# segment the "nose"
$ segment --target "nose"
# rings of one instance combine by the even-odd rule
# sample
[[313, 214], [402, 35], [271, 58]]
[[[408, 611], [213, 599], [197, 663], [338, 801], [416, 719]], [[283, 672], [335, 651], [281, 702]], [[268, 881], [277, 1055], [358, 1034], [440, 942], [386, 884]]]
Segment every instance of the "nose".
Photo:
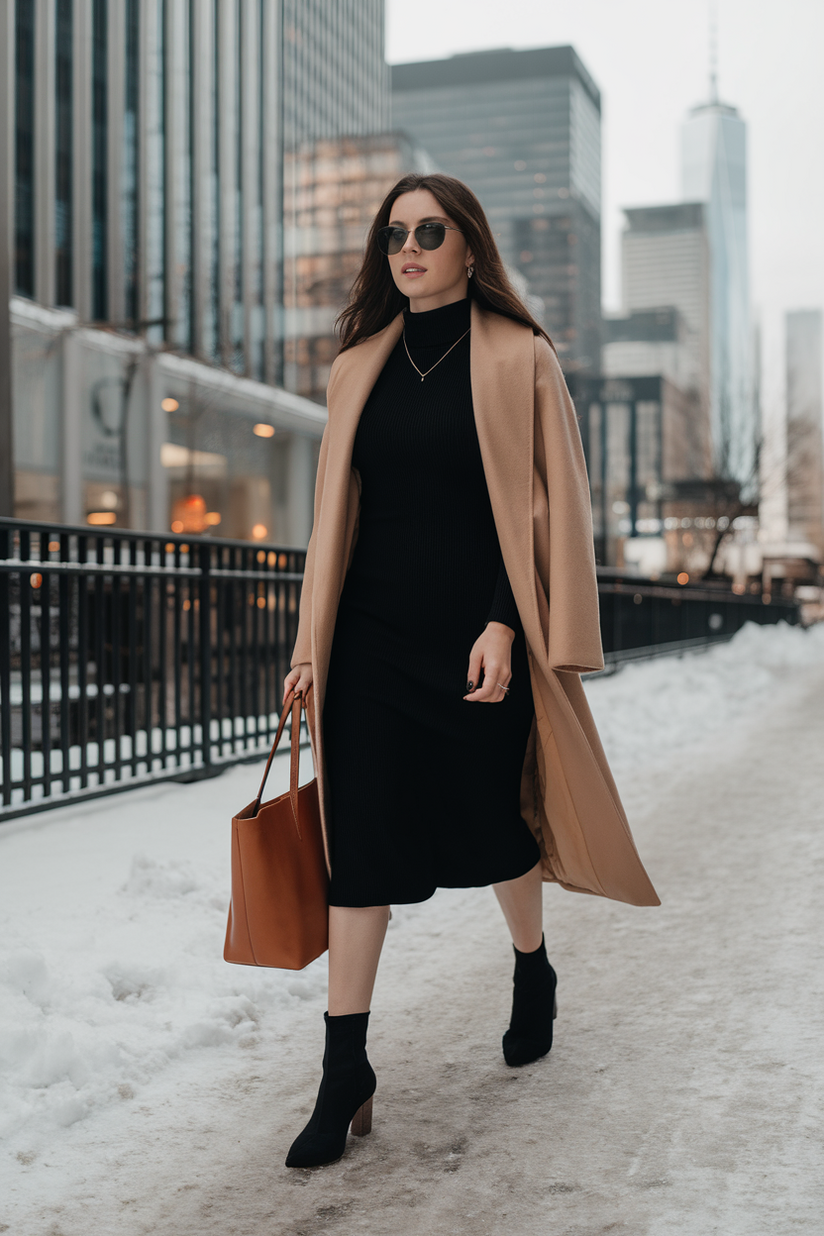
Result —
[[402, 252], [418, 253], [420, 249], [416, 239], [414, 229], [411, 229], [408, 233], [406, 240], [402, 248]]

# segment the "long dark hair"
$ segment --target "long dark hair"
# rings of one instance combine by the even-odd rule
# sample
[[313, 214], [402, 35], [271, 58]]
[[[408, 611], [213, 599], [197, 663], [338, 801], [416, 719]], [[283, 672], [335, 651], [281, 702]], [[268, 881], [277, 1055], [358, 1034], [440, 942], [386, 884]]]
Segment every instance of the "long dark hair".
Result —
[[347, 350], [387, 326], [410, 302], [394, 282], [386, 257], [378, 248], [376, 237], [379, 229], [388, 225], [393, 204], [400, 195], [417, 190], [430, 190], [444, 211], [461, 230], [474, 257], [474, 277], [469, 280], [468, 293], [480, 306], [526, 325], [553, 346], [547, 333], [532, 316], [509, 280], [482, 206], [473, 191], [459, 179], [441, 173], [425, 174], [407, 173], [388, 192], [377, 212], [369, 232], [362, 266], [351, 288], [348, 304], [337, 318], [336, 324], [341, 341], [341, 351]]

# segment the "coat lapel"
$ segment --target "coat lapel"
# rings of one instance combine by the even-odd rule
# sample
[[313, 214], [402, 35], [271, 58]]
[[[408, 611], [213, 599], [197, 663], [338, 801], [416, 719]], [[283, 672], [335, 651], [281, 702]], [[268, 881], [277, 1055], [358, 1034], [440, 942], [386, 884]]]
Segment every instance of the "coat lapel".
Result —
[[528, 643], [533, 651], [545, 649], [536, 594], [533, 515], [534, 389], [535, 376], [534, 337], [530, 328], [500, 315], [482, 310], [473, 299], [470, 371], [474, 413], [486, 480], [502, 555]]

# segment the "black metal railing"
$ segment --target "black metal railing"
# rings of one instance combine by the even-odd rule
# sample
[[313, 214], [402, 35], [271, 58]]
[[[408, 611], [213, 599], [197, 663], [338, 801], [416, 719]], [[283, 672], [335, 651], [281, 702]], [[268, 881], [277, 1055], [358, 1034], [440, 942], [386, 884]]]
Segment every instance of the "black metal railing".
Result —
[[152, 780], [209, 776], [226, 764], [256, 755], [268, 748], [278, 721], [284, 679], [294, 643], [306, 551], [217, 539], [58, 526], [1, 519], [0, 524], [0, 749], [2, 792], [0, 820], [78, 797], [89, 797]]
[[[0, 519], [0, 820], [153, 781], [209, 777], [228, 764], [260, 756], [271, 745], [296, 634], [305, 551], [210, 538], [82, 528]], [[693, 587], [632, 578], [598, 569], [602, 635], [607, 663], [727, 639], [746, 622], [798, 621], [796, 605], [708, 586]]]
[[748, 592], [737, 594], [727, 585], [701, 582], [683, 585], [646, 578], [636, 578], [608, 568], [597, 568], [601, 631], [605, 661], [608, 665], [648, 655], [652, 652], [663, 653], [729, 640], [747, 621], [765, 625], [786, 621], [793, 624], [799, 623], [799, 608], [796, 602], [785, 598]]

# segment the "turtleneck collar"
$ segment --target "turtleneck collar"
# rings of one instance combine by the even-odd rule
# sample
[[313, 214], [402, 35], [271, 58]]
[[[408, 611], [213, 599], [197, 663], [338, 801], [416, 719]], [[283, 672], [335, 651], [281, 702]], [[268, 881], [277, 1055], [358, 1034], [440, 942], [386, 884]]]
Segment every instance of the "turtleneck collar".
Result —
[[470, 298], [466, 297], [462, 299], [428, 311], [412, 312], [408, 307], [403, 310], [405, 337], [409, 347], [426, 347], [453, 343], [469, 328], [471, 319]]

